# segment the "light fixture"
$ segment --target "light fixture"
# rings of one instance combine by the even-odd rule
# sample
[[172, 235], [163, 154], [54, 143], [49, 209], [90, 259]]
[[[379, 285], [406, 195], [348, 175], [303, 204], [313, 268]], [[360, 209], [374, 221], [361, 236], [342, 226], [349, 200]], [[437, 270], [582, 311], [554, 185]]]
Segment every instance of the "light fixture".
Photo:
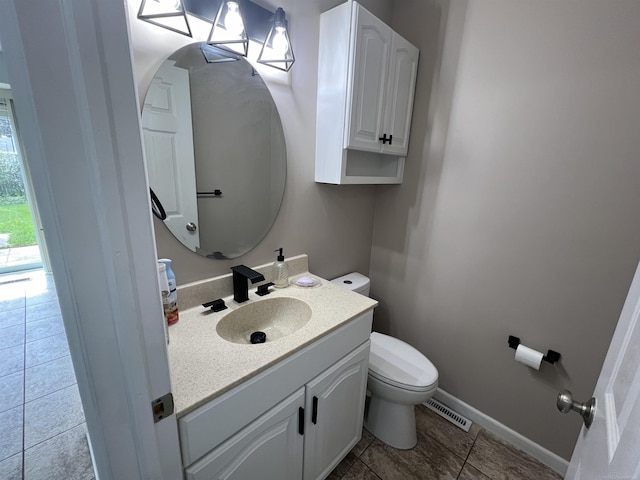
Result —
[[248, 56], [249, 39], [262, 45], [257, 62], [288, 72], [295, 60], [287, 29], [285, 14], [283, 8], [277, 8], [275, 14], [269, 10], [248, 0], [142, 0], [138, 15], [139, 19], [187, 36], [192, 36], [191, 29], [187, 20], [188, 16], [207, 22], [211, 22], [211, 28], [206, 44], [201, 49], [208, 63], [238, 60], [243, 56]]
[[142, 0], [137, 18], [147, 22], [186, 36], [192, 37], [192, 33], [187, 18], [183, 0]]
[[245, 22], [241, 11], [239, 2], [231, 0], [222, 0], [216, 16], [213, 22], [207, 43], [211, 45], [235, 55], [247, 56], [249, 42], [249, 38], [245, 29]]
[[257, 60], [260, 63], [285, 71], [289, 71], [295, 60], [287, 29], [284, 9], [278, 8], [274, 15], [273, 25], [265, 39], [260, 53]]

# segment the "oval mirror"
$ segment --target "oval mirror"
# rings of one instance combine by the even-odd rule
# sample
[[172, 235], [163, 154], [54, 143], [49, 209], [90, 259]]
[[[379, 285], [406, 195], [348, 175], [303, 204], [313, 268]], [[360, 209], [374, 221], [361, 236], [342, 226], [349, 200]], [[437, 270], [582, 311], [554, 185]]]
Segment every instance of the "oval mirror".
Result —
[[284, 193], [286, 173], [286, 151], [283, 131], [278, 111], [269, 91], [260, 76], [244, 58], [234, 61], [220, 55], [205, 43], [194, 43], [177, 50], [158, 69], [146, 95], [142, 113], [142, 125], [150, 186], [166, 211], [165, 224], [177, 239], [191, 250], [209, 258], [230, 259], [247, 253], [263, 239], [276, 219]]

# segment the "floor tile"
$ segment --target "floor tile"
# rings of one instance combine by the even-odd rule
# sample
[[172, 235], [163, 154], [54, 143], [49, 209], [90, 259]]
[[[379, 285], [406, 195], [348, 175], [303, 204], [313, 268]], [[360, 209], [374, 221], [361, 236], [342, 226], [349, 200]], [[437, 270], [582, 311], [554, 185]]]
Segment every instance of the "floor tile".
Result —
[[29, 342], [48, 337], [65, 333], [63, 321], [61, 315], [55, 315], [44, 319], [33, 321], [26, 323], [26, 341]]
[[57, 292], [55, 289], [50, 289], [45, 286], [44, 288], [35, 290], [28, 289], [25, 296], [26, 307], [37, 305], [49, 302], [58, 301]]
[[23, 407], [20, 405], [4, 412], [0, 413], [0, 461], [4, 460], [21, 452], [23, 445], [23, 436], [22, 432], [23, 428]]
[[480, 428], [477, 424], [473, 424], [468, 432], [466, 432], [440, 416], [423, 405], [418, 405], [415, 410], [416, 412], [416, 425], [417, 429], [429, 435], [455, 453], [463, 459], [466, 459], [473, 445]]
[[456, 479], [462, 468], [464, 461], [428, 435], [418, 431], [418, 444], [411, 450], [399, 450], [391, 447], [381, 442], [377, 439], [364, 451], [359, 459], [383, 480], [393, 480]]
[[65, 334], [59, 334], [34, 341], [26, 343], [26, 358], [25, 363], [27, 368], [53, 360], [70, 354], [67, 339]]
[[17, 325], [23, 325], [25, 321], [25, 310], [24, 306], [11, 308], [12, 302], [1, 302], [2, 304], [3, 311], [0, 317], [0, 328], [4, 328]]
[[25, 449], [33, 446], [65, 431], [79, 425], [84, 422], [84, 415], [77, 387], [73, 385], [25, 404], [25, 420], [24, 425]]
[[467, 462], [489, 477], [494, 480], [558, 480], [562, 478], [559, 474], [513, 446], [507, 443], [488, 432], [481, 430], [468, 458]]
[[10, 279], [4, 278], [0, 275], [0, 282], [5, 282], [9, 281], [11, 283], [6, 283], [0, 284], [0, 302], [6, 310], [24, 308], [25, 304], [25, 282], [11, 282]]
[[357, 457], [361, 456], [361, 455], [369, 446], [376, 438], [367, 430], [364, 427], [362, 430], [362, 437], [361, 439], [352, 450], [352, 453]]
[[28, 402], [49, 394], [53, 392], [70, 386], [76, 384], [76, 379], [70, 355], [67, 355], [54, 360], [25, 369], [25, 401]]
[[327, 478], [327, 480], [338, 480], [343, 478], [343, 477], [348, 471], [358, 458], [351, 450], [347, 455], [335, 468]]
[[[19, 371], [12, 374], [0, 377], [0, 412], [2, 412], [23, 404], [24, 400], [24, 371]], [[4, 478], [1, 475], [0, 478]]]
[[461, 473], [457, 480], [491, 480], [491, 479], [475, 468], [468, 463], [465, 464]]
[[49, 480], [88, 480], [94, 477], [86, 435], [86, 423], [77, 426], [24, 451], [25, 459], [25, 480], [40, 480], [45, 478]]
[[22, 345], [25, 340], [25, 327], [23, 323], [18, 325], [10, 326], [8, 327], [0, 328], [0, 349], [12, 347], [18, 345]]
[[11, 374], [16, 372], [23, 371], [24, 367], [25, 351], [25, 347], [21, 345], [16, 346], [0, 350], [0, 377]]
[[378, 476], [372, 471], [361, 461], [358, 458], [354, 463], [349, 469], [344, 476], [341, 477], [342, 480], [381, 480], [379, 476]]
[[0, 461], [0, 478], [4, 480], [22, 480], [22, 452], [21, 452], [4, 460]]
[[60, 309], [57, 298], [54, 300], [34, 305], [26, 306], [26, 321], [29, 322], [57, 315], [61, 315]]

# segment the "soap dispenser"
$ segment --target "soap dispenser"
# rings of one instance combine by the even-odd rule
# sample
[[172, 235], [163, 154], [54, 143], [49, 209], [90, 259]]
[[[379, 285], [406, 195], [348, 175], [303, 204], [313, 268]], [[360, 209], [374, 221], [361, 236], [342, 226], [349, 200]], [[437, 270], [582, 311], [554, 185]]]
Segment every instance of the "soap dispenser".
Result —
[[283, 248], [275, 249], [275, 252], [279, 252], [277, 259], [273, 265], [273, 279], [274, 287], [279, 288], [283, 288], [288, 287], [288, 266], [284, 258], [283, 252]]

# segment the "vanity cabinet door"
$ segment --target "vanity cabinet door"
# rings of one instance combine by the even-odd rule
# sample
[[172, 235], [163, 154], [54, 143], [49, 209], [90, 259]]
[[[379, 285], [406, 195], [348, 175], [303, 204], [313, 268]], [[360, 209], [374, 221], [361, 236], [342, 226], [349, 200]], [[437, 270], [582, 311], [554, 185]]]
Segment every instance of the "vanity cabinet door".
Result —
[[305, 389], [301, 388], [293, 394], [247, 426], [208, 454], [185, 470], [187, 480], [239, 480], [256, 479], [301, 480], [303, 472], [303, 458], [304, 438], [300, 431], [300, 421], [304, 422], [303, 413]]
[[351, 148], [379, 152], [381, 144], [379, 138], [383, 129], [383, 116], [385, 112], [385, 97], [387, 90], [387, 82], [392, 36], [392, 30], [383, 22], [366, 10], [355, 4], [353, 16], [355, 35], [355, 49], [350, 60], [353, 64], [353, 79], [349, 113], [348, 131], [345, 148]]
[[369, 349], [369, 340], [306, 385], [306, 406], [307, 418], [305, 435], [304, 464], [304, 480], [324, 479], [347, 454], [361, 438], [368, 369]]
[[385, 154], [406, 155], [408, 150], [410, 130], [419, 55], [419, 50], [406, 40], [394, 32], [392, 41], [386, 100], [386, 107], [382, 132], [392, 136], [392, 142], [382, 144], [381, 152]]

